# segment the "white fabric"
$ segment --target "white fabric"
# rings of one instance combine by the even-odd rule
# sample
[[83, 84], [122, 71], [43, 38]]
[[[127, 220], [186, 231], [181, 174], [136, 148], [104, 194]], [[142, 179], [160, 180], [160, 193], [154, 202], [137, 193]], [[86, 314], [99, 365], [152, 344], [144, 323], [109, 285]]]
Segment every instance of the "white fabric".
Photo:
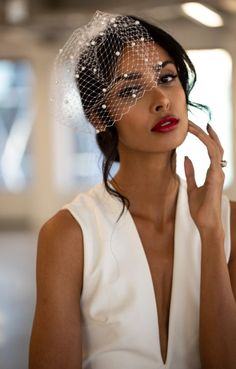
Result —
[[[122, 208], [121, 203], [115, 198], [109, 195], [101, 183], [87, 193], [80, 194], [73, 202], [66, 206], [82, 228], [84, 240], [84, 277], [81, 301], [83, 350], [84, 357], [82, 369], [200, 369], [198, 341], [200, 281], [201, 247], [199, 233], [190, 216], [185, 181], [180, 178], [180, 185], [177, 204], [175, 230], [173, 282], [172, 283], [167, 360], [164, 365], [161, 357], [157, 311], [154, 290], [150, 271], [143, 247], [132, 217], [128, 211], [116, 222]], [[228, 262], [230, 254], [230, 211], [228, 199], [223, 195], [222, 204], [222, 217], [225, 229], [225, 254]]]

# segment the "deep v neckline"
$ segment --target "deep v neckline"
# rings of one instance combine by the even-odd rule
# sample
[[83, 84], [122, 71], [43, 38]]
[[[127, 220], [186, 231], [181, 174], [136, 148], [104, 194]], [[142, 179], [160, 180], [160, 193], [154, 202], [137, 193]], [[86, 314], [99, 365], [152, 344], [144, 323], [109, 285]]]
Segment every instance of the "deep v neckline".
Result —
[[[126, 210], [125, 213], [124, 221], [128, 223], [128, 227], [133, 230], [133, 234], [134, 234], [137, 242], [136, 243], [138, 250], [142, 255], [142, 259], [144, 260], [145, 270], [147, 275], [150, 282], [151, 289], [152, 293], [152, 301], [155, 307], [156, 315], [156, 320], [155, 324], [157, 328], [156, 331], [158, 346], [158, 355], [161, 362], [164, 367], [168, 364], [169, 359], [171, 350], [172, 338], [172, 325], [174, 305], [174, 301], [173, 297], [175, 288], [175, 281], [174, 277], [176, 264], [175, 262], [176, 234], [176, 222], [174, 228], [174, 235], [173, 266], [171, 282], [171, 289], [169, 310], [168, 323], [168, 335], [167, 342], [166, 359], [164, 363], [161, 351], [160, 338], [160, 332], [159, 319], [158, 308], [152, 276], [150, 268], [143, 244], [136, 225], [134, 220], [129, 210]], [[177, 197], [175, 218], [176, 220], [177, 211], [178, 207], [180, 190], [181, 184], [181, 180], [179, 177], [179, 185]]]
[[[104, 184], [100, 184], [88, 193], [79, 195], [77, 200], [66, 206], [81, 226], [84, 236], [84, 257], [83, 292], [81, 298], [81, 308], [83, 323], [81, 332], [85, 346], [84, 351], [87, 355], [84, 369], [92, 365], [103, 368], [110, 368], [113, 357], [114, 369], [124, 367], [143, 369], [169, 369], [173, 368], [190, 369], [197, 369], [201, 368], [199, 349], [200, 286], [201, 274], [201, 240], [198, 230], [191, 217], [189, 209], [186, 182], [180, 179], [176, 210], [174, 244], [174, 256], [168, 332], [167, 358], [164, 364], [161, 356], [157, 308], [149, 266], [134, 223], [126, 209], [121, 216], [122, 203], [106, 191]], [[226, 234], [230, 231], [228, 203], [223, 202], [223, 214], [227, 219], [225, 220]], [[230, 252], [229, 237], [226, 245], [227, 257]]]

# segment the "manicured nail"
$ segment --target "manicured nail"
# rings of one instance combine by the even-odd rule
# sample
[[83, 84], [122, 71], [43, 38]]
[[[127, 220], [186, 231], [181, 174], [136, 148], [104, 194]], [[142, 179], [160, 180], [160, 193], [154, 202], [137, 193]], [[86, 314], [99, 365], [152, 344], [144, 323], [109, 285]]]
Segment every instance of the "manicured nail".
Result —
[[208, 122], [207, 124], [207, 128], [206, 126], [207, 130], [208, 132], [210, 128], [212, 128], [210, 124]]

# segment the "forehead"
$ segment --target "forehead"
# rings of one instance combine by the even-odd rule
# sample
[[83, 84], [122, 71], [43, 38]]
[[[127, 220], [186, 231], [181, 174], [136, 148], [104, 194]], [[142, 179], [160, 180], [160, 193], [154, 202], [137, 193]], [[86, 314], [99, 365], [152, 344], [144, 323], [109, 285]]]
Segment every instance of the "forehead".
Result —
[[120, 56], [116, 66], [116, 73], [123, 73], [133, 71], [140, 71], [149, 67], [152, 67], [161, 61], [169, 60], [173, 61], [165, 49], [164, 49], [155, 43], [151, 44], [152, 43], [143, 43], [141, 42], [132, 47], [129, 46], [125, 47]]

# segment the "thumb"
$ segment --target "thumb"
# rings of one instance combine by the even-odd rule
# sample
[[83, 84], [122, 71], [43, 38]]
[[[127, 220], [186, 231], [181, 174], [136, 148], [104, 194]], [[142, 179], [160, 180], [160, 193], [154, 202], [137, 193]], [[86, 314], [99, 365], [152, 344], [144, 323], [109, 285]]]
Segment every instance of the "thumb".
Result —
[[187, 185], [188, 192], [190, 192], [196, 188], [197, 187], [195, 179], [195, 175], [194, 168], [192, 162], [187, 155], [186, 157], [185, 155], [184, 165], [185, 173], [186, 177]]

